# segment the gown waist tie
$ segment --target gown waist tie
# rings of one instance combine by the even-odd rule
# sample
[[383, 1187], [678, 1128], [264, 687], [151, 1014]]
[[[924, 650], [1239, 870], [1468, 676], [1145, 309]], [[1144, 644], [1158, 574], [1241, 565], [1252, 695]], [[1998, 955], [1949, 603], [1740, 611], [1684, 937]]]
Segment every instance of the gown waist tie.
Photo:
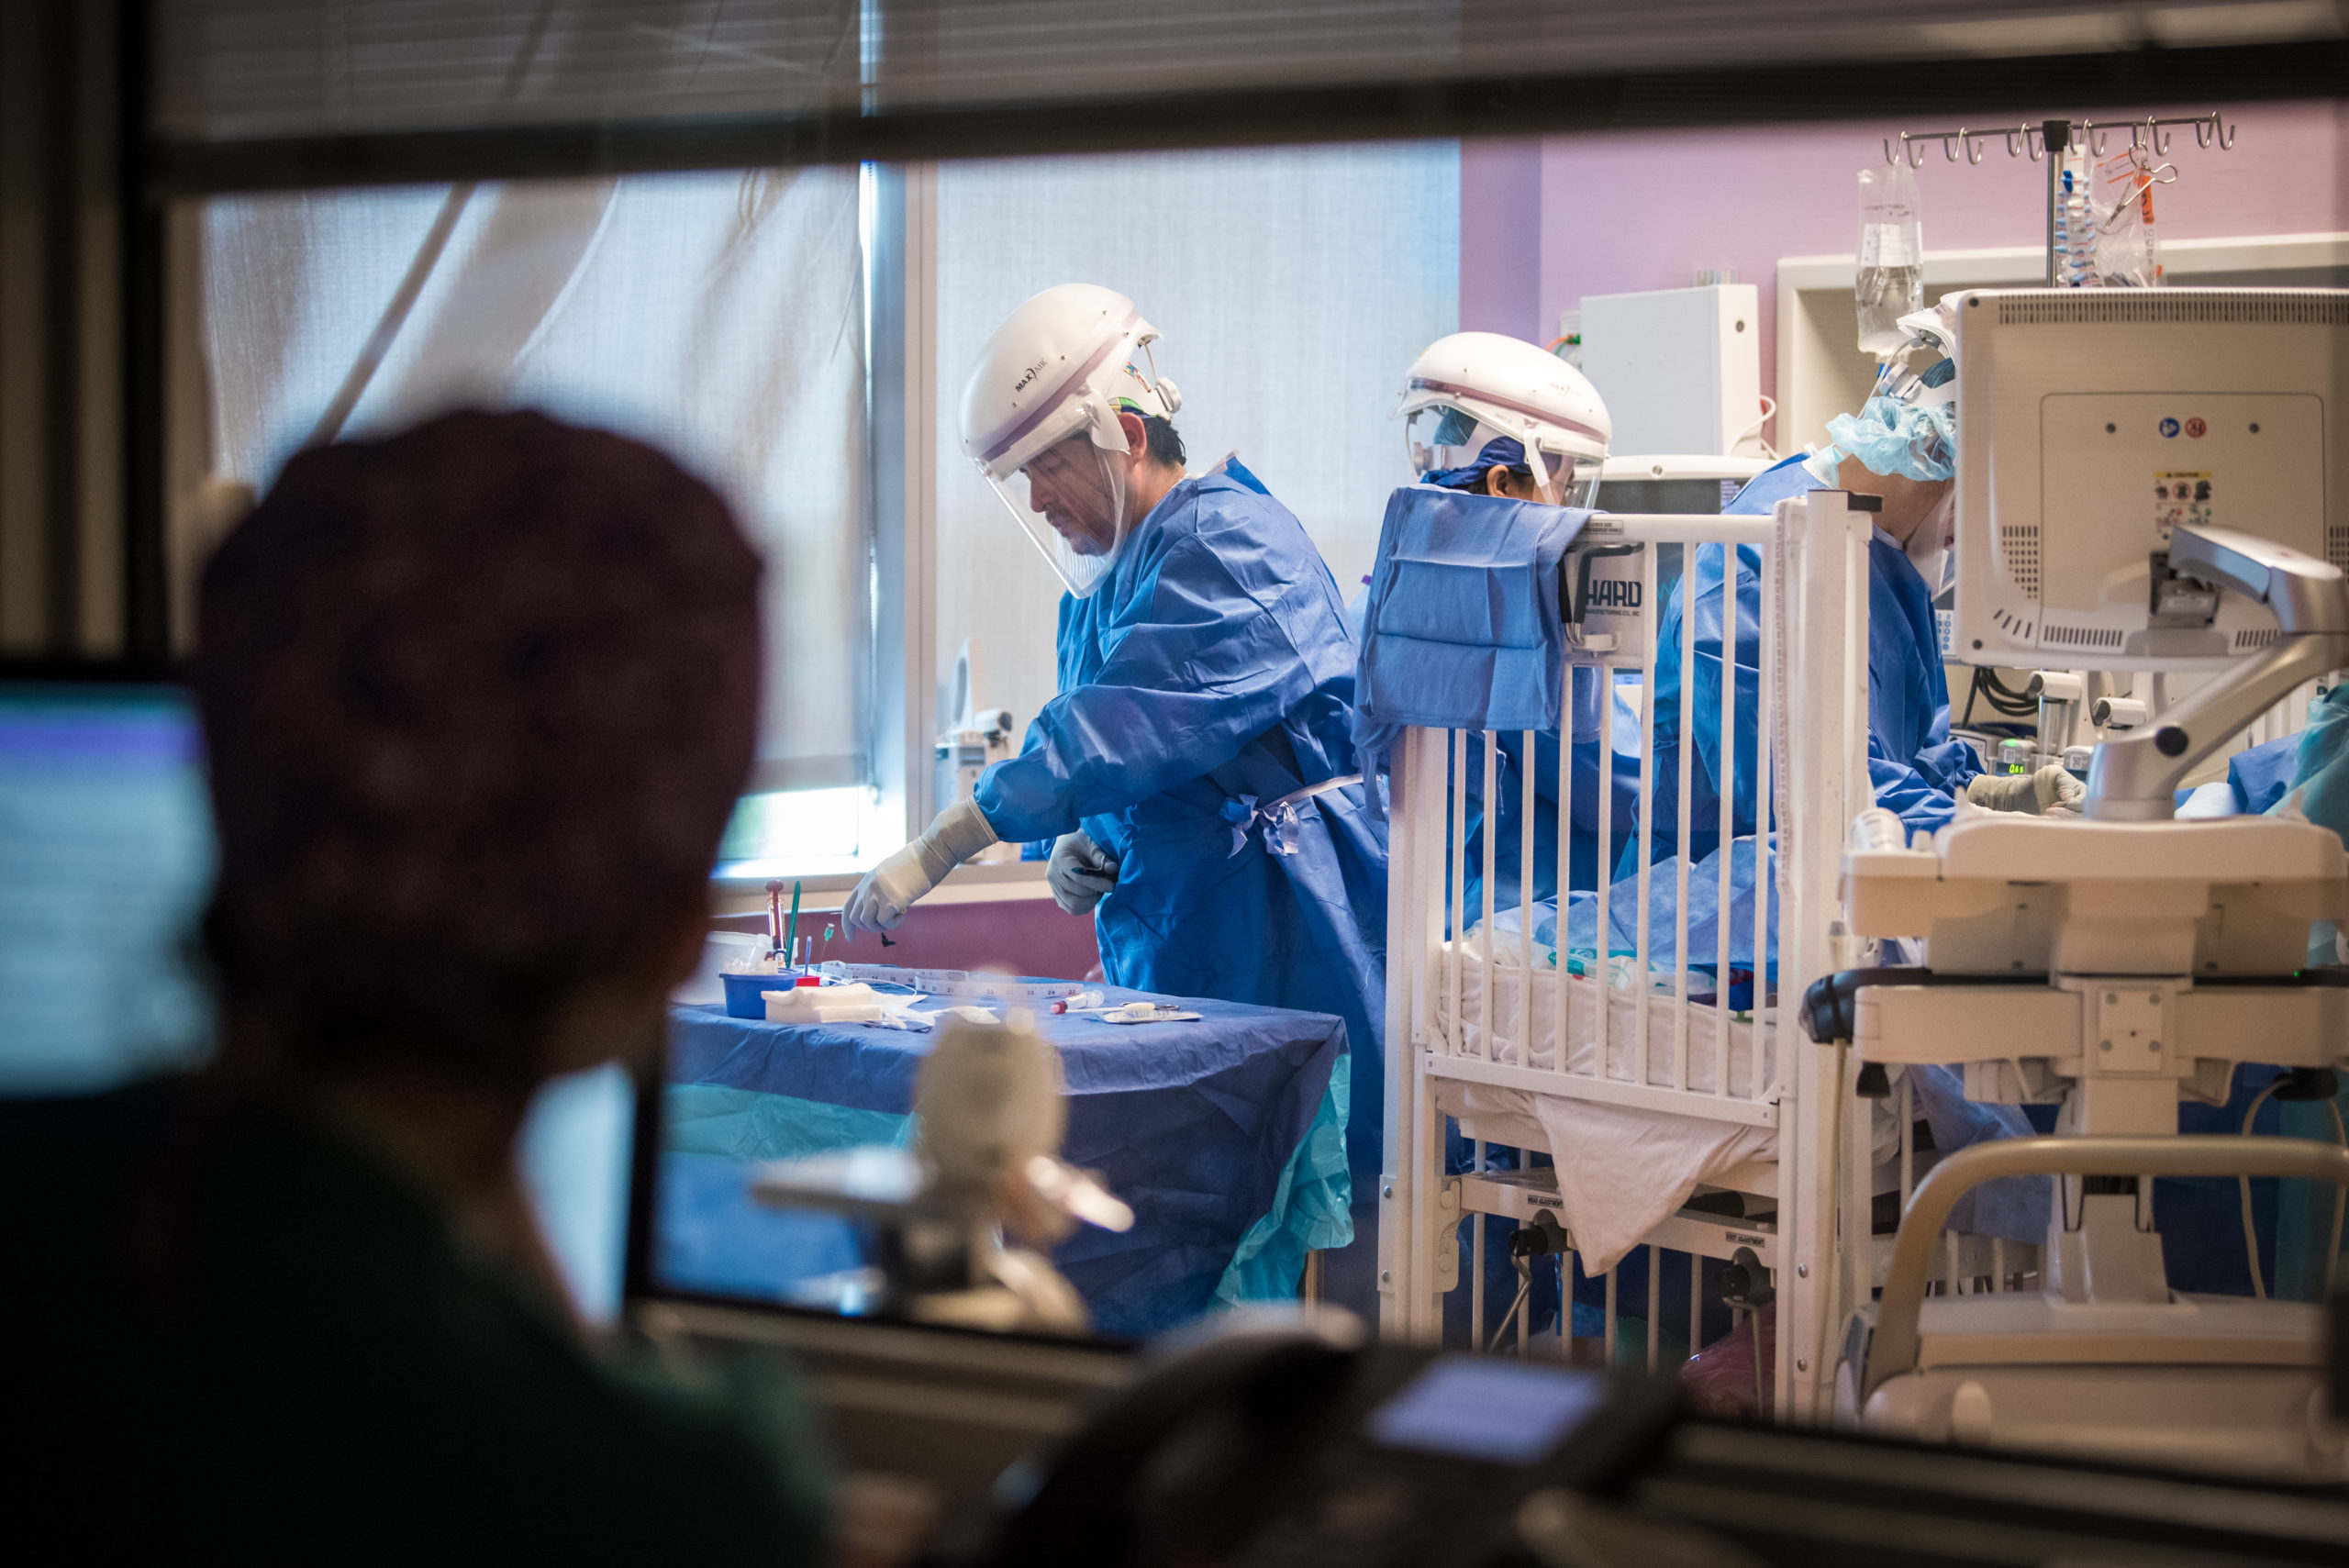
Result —
[[1240, 795], [1224, 803], [1220, 816], [1232, 826], [1231, 857], [1241, 853], [1251, 828], [1262, 821], [1267, 849], [1273, 853], [1285, 856], [1295, 854], [1297, 847], [1293, 835], [1298, 820], [1297, 806], [1318, 795], [1363, 782], [1363, 774], [1357, 773], [1330, 778], [1285, 795], [1260, 808], [1253, 795]]

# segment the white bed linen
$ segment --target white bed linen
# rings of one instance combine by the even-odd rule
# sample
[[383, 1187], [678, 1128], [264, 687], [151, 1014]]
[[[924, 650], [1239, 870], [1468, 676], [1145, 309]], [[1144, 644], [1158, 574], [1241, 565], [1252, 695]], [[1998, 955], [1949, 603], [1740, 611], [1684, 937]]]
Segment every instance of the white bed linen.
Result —
[[[1435, 1095], [1438, 1109], [1471, 1124], [1466, 1135], [1548, 1151], [1556, 1166], [1562, 1207], [1588, 1273], [1612, 1269], [1656, 1225], [1681, 1207], [1698, 1185], [1752, 1162], [1776, 1160], [1776, 1130], [1739, 1122], [1632, 1107], [1575, 1097], [1567, 1083], [1556, 1093], [1539, 1093], [1438, 1078]], [[1713, 1096], [1720, 1012], [1709, 1004], [1688, 1006], [1685, 1079], [1675, 1074], [1680, 1007], [1675, 998], [1609, 989], [1603, 993], [1608, 1013], [1607, 1077], [1627, 1084], [1638, 1081], [1637, 1017], [1643, 1002], [1649, 1016], [1648, 1084]], [[1551, 1070], [1556, 1059], [1555, 1020], [1558, 975], [1542, 947], [1534, 950], [1531, 1062], [1521, 1061], [1522, 943], [1495, 934], [1491, 1058], [1507, 1063]], [[1469, 1056], [1485, 1055], [1485, 966], [1478, 935], [1460, 945], [1460, 1033], [1451, 1029], [1452, 984], [1449, 973], [1440, 969], [1434, 995], [1436, 1029]], [[1593, 979], [1568, 976], [1566, 1064], [1569, 1073], [1596, 1074], [1598, 1062], [1597, 1023], [1603, 991]], [[1758, 1078], [1753, 1075], [1753, 1025], [1732, 1014], [1729, 1024], [1728, 1080], [1731, 1096], [1749, 1099], [1757, 1082], [1766, 1095], [1776, 1052], [1765, 1038]], [[1898, 1129], [1887, 1101], [1872, 1102], [1874, 1157], [1880, 1162], [1896, 1153]], [[1538, 1129], [1538, 1143], [1523, 1136]]]

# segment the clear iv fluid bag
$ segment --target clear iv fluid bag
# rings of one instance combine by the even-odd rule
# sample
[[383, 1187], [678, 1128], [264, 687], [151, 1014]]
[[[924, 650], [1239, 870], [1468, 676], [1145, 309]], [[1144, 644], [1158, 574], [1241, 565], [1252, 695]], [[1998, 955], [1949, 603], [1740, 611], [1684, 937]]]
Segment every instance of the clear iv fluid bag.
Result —
[[1920, 207], [1914, 172], [1903, 156], [1888, 165], [1863, 169], [1858, 175], [1861, 206], [1858, 262], [1854, 288], [1859, 349], [1885, 357], [1898, 351], [1909, 335], [1898, 325], [1900, 317], [1923, 308], [1922, 256]]

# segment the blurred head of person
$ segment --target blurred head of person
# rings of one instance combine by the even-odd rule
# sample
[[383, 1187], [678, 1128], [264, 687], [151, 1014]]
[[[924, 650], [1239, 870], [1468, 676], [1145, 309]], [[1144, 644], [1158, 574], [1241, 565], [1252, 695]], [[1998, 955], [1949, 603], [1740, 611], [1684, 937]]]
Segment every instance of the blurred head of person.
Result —
[[544, 1078], [614, 1057], [643, 1066], [658, 1047], [664, 995], [694, 965], [707, 925], [707, 883], [718, 841], [752, 758], [759, 664], [759, 563], [718, 495], [664, 455], [638, 442], [527, 413], [450, 414], [387, 439], [346, 442], [300, 454], [211, 560], [202, 581], [195, 679], [206, 734], [221, 865], [206, 933], [223, 984], [224, 1072], [317, 1084], [428, 1084], [514, 1112]]

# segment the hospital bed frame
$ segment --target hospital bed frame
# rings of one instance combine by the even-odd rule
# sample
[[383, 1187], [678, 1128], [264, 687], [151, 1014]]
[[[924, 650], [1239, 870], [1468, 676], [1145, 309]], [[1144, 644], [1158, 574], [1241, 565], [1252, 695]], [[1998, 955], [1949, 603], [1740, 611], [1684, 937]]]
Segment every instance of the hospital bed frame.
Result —
[[[1898, 1154], [1884, 1168], [1872, 1166], [1868, 1102], [1855, 1096], [1860, 1065], [1842, 1046], [1813, 1044], [1792, 1021], [1809, 983], [1860, 959], [1838, 919], [1838, 859], [1854, 813], [1869, 803], [1866, 760], [1869, 498], [1825, 490], [1783, 502], [1773, 517], [1600, 515], [1575, 541], [1575, 551], [1636, 544], [1642, 615], [1616, 617], [1612, 639], [1584, 634], [1565, 662], [1603, 672], [1598, 827], [1602, 855], [1612, 833], [1613, 690], [1624, 673], [1638, 673], [1643, 806], [1659, 766], [1678, 773], [1678, 846], [1700, 825], [1720, 831], [1719, 938], [1712, 957], [1720, 1003], [1728, 1001], [1731, 831], [1736, 813], [1737, 683], [1720, 683], [1723, 795], [1718, 825], [1691, 822], [1692, 724], [1658, 755], [1653, 734], [1659, 545], [1675, 545], [1691, 584], [1699, 545], [1721, 545], [1727, 572], [1740, 545], [1759, 550], [1761, 659], [1753, 794], [1774, 804], [1778, 857], [1774, 888], [1754, 898], [1753, 1028], [1743, 1083], [1731, 1081], [1728, 1022], [1713, 1030], [1711, 1090], [1690, 1089], [1694, 1009], [1687, 939], [1689, 858], [1675, 856], [1675, 965], [1668, 1029], [1657, 1029], [1646, 995], [1651, 917], [1638, 922], [1632, 1082], [1609, 1076], [1608, 957], [1599, 954], [1597, 1072], [1568, 1071], [1564, 895], [1574, 786], [1570, 713], [1558, 791], [1559, 965], [1538, 974], [1531, 962], [1534, 832], [1520, 832], [1519, 929], [1528, 962], [1512, 972], [1494, 967], [1496, 834], [1483, 834], [1482, 908], [1464, 908], [1465, 794], [1446, 785], [1479, 768], [1489, 803], [1497, 781], [1496, 733], [1407, 728], [1392, 756], [1386, 1151], [1379, 1232], [1382, 1333], [1432, 1338], [1441, 1332], [1443, 1296], [1460, 1284], [1457, 1225], [1472, 1223], [1472, 1322], [1484, 1324], [1483, 1260], [1492, 1216], [1520, 1224], [1560, 1201], [1544, 1171], [1444, 1174], [1445, 1122], [1435, 1092], [1447, 1080], [1777, 1129], [1777, 1159], [1720, 1173], [1720, 1184], [1776, 1200], [1768, 1224], [1686, 1207], [1649, 1232], [1647, 1362], [1658, 1366], [1662, 1253], [1726, 1260], [1746, 1251], [1769, 1273], [1778, 1307], [1771, 1408], [1787, 1419], [1824, 1418], [1831, 1394], [1832, 1331], [1886, 1275], [1893, 1238], [1868, 1234], [1871, 1196], [1897, 1186], [1904, 1204], [1922, 1172], [1905, 1079], [1898, 1087]], [[1947, 1232], [1933, 1273], [1945, 1289], [2007, 1288], [2038, 1267], [2035, 1247]], [[1516, 1018], [1531, 1029], [1537, 987], [1552, 987], [1553, 1066], [1536, 1067], [1528, 1041], [1495, 1038], [1493, 995], [1508, 982], [1520, 987]], [[1472, 1054], [1459, 1019], [1464, 941], [1446, 942], [1447, 929], [1481, 946], [1483, 1028]], [[1776, 1008], [1764, 1006], [1768, 902], [1779, 905]], [[1683, 615], [1680, 667], [1693, 675], [1698, 651], [1725, 652]], [[1636, 833], [1639, 905], [1651, 911], [1652, 834]], [[1520, 823], [1534, 822], [1533, 734], [1526, 732]], [[1621, 1303], [1608, 1272], [1607, 1351], [1611, 1362]], [[1702, 1266], [1691, 1262], [1691, 1352], [1695, 1352]], [[1609, 947], [1609, 893], [1601, 885], [1597, 932]], [[1682, 704], [1698, 700], [1693, 678], [1683, 680]], [[1748, 821], [1773, 820], [1746, 801]]]

